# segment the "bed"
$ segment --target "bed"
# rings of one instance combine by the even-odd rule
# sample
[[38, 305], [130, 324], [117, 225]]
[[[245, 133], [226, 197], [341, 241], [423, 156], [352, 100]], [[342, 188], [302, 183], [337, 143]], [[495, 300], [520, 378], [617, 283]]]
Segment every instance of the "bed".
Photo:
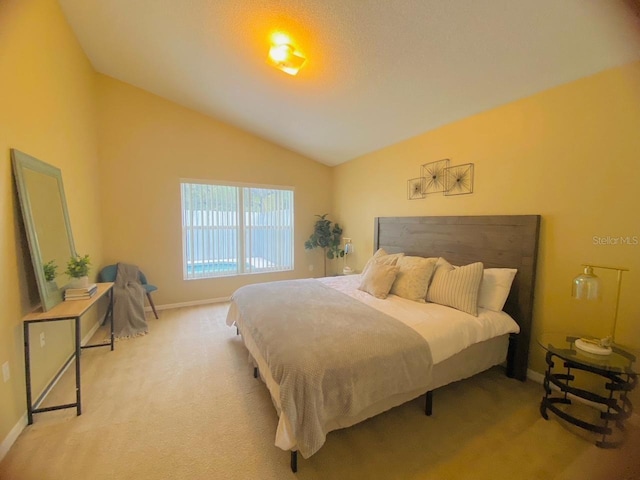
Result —
[[[430, 303], [419, 303], [393, 295], [379, 299], [359, 290], [362, 279], [359, 275], [278, 282], [242, 287], [232, 297], [227, 323], [236, 326], [255, 366], [254, 371], [266, 384], [279, 416], [275, 445], [291, 452], [291, 469], [297, 471], [297, 451], [307, 459], [324, 444], [327, 432], [352, 425], [425, 394], [425, 414], [431, 415], [434, 390], [449, 383], [467, 378], [506, 361], [506, 375], [522, 381], [526, 380], [540, 218], [536, 215], [512, 216], [385, 217], [375, 218], [373, 253], [382, 249], [387, 253], [415, 257], [444, 258], [452, 264], [461, 266], [482, 262], [483, 268], [518, 269], [501, 313], [479, 308], [476, 317], [449, 307]], [[434, 325], [455, 326], [446, 330], [435, 329]]]

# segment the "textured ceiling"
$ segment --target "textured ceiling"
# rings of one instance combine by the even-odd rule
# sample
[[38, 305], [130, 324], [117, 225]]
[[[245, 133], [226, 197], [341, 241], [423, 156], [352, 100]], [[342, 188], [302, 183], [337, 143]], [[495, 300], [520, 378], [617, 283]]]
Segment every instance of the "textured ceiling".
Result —
[[[640, 59], [640, 19], [634, 13], [634, 0], [179, 0], [58, 0], [95, 70], [236, 126], [325, 164], [335, 165], [456, 120], [535, 93], [619, 65]], [[270, 35], [277, 30], [288, 33], [309, 61], [295, 78], [266, 64]]]

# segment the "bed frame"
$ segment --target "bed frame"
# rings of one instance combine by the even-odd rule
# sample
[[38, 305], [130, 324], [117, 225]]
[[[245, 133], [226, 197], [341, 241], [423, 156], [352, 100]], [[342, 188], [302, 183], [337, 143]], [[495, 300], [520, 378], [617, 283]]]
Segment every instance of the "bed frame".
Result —
[[520, 325], [520, 334], [511, 334], [507, 359], [507, 375], [522, 381], [526, 380], [528, 365], [539, 233], [541, 217], [537, 215], [503, 215], [499, 216], [444, 216], [422, 217], [379, 217], [375, 219], [374, 240], [374, 252], [379, 248], [383, 248], [389, 253], [403, 252], [407, 255], [430, 257], [443, 257], [455, 266], [481, 261], [486, 268], [514, 268], [518, 270], [504, 309]]

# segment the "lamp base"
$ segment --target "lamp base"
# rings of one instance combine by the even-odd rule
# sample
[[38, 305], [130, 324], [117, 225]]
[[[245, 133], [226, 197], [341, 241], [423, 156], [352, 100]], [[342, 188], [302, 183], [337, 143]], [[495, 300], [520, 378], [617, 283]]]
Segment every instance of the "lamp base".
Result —
[[577, 339], [575, 342], [575, 346], [579, 349], [589, 353], [606, 356], [612, 353], [611, 347], [598, 345], [597, 341], [586, 339]]
[[353, 271], [349, 266], [345, 266], [343, 269], [343, 274], [345, 275], [349, 275], [353, 273]]

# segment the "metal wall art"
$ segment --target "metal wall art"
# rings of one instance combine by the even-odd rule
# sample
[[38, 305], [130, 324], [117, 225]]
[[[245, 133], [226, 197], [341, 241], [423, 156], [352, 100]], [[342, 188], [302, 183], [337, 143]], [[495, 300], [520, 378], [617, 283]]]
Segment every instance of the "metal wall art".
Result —
[[443, 192], [446, 186], [445, 181], [446, 179], [445, 172], [449, 166], [449, 159], [444, 159], [442, 160], [428, 163], [421, 165], [421, 175], [425, 180], [424, 194]]
[[428, 163], [421, 165], [421, 177], [407, 180], [407, 199], [413, 200], [426, 198], [426, 194], [437, 193], [442, 193], [447, 196], [454, 195], [460, 195], [473, 193], [474, 173], [474, 164], [470, 163], [452, 166], [449, 165], [450, 159], [443, 159], [438, 161]]
[[425, 198], [424, 187], [424, 180], [423, 176], [418, 178], [408, 179], [408, 199], [412, 200]]
[[449, 167], [444, 169], [444, 174], [446, 187], [444, 191], [444, 195], [460, 195], [473, 193], [474, 165], [473, 163], [466, 164]]

